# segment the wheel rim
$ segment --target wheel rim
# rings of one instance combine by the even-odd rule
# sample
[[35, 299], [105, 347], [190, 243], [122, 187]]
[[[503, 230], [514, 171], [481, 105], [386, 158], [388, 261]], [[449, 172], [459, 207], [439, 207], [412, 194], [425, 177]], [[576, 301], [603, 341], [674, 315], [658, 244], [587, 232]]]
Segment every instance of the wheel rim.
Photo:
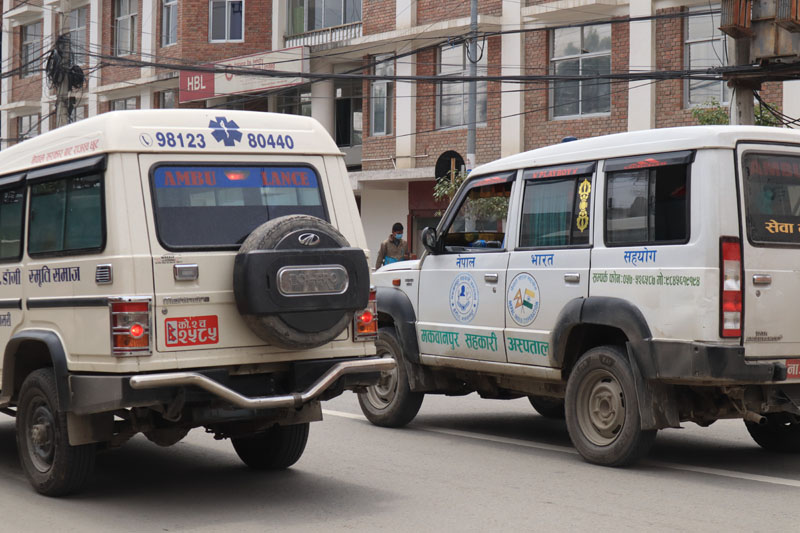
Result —
[[40, 472], [45, 473], [51, 469], [55, 453], [55, 429], [56, 425], [54, 416], [48, 405], [42, 399], [32, 401], [32, 409], [26, 419], [26, 438], [28, 455], [34, 467]]
[[577, 417], [580, 428], [585, 437], [592, 443], [598, 446], [607, 446], [614, 442], [618, 437], [623, 427], [626, 413], [624, 393], [619, 382], [613, 374], [603, 369], [597, 369], [588, 374], [579, 387], [577, 399]]
[[[367, 387], [366, 397], [370, 404], [377, 409], [386, 409], [392, 402], [397, 394], [398, 382], [398, 370], [396, 365], [392, 370], [381, 373], [380, 381], [374, 386]], [[392, 357], [398, 365], [400, 363], [395, 355], [390, 351], [386, 349], [380, 350], [379, 348], [378, 355]]]

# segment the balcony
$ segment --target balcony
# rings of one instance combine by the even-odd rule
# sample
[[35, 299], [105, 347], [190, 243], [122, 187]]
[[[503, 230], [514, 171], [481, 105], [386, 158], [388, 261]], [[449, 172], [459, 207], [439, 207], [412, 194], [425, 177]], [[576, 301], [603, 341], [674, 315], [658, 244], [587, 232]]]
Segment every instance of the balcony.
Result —
[[297, 46], [313, 46], [334, 43], [360, 37], [362, 36], [362, 22], [358, 22], [352, 23], [318, 29], [295, 35], [287, 36], [285, 40], [285, 47], [289, 48]]

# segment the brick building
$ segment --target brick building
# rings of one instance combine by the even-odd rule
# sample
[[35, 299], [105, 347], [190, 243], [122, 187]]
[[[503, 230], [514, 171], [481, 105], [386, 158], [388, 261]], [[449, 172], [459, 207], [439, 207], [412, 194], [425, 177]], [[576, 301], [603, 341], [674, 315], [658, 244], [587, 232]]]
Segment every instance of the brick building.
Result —
[[[222, 79], [179, 72], [173, 65], [269, 66], [277, 70], [324, 74], [361, 72], [366, 63], [374, 74], [435, 76], [466, 74], [470, 59], [464, 46], [447, 43], [470, 29], [468, 0], [77, 0], [3, 0], [3, 74], [0, 107], [0, 148], [55, 127], [55, 93], [42, 72], [44, 54], [52, 48], [58, 34], [69, 33], [73, 60], [88, 77], [82, 90], [73, 91], [75, 120], [114, 109], [177, 107], [235, 108], [313, 115], [330, 131], [345, 154], [371, 248], [376, 249], [395, 221], [404, 221], [415, 252], [420, 249], [416, 237], [423, 226], [434, 223], [441, 207], [430, 198], [437, 166], [455, 152], [466, 158], [466, 85], [460, 83], [408, 82], [325, 79], [306, 84], [299, 78], [247, 82], [241, 76]], [[709, 2], [645, 0], [611, 3], [589, 0], [479, 0], [479, 32], [499, 32], [479, 42], [478, 72], [489, 75], [560, 74], [669, 70], [707, 67], [725, 63], [726, 44], [719, 30], [719, 15], [626, 22], [626, 18], [708, 9]], [[585, 137], [623, 131], [693, 124], [692, 108], [714, 100], [726, 105], [732, 95], [722, 82], [676, 80], [627, 82], [589, 81], [580, 82], [478, 83], [477, 163], [560, 141], [565, 136]], [[761, 95], [791, 116], [800, 116], [797, 82], [765, 84]], [[560, 27], [571, 23], [608, 21], [584, 26]]]

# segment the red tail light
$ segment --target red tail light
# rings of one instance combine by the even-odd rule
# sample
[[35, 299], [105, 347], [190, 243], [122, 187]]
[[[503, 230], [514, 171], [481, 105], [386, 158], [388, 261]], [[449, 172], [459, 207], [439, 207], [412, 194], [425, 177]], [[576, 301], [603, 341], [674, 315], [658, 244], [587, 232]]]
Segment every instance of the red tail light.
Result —
[[354, 340], [359, 341], [367, 341], [376, 339], [378, 330], [377, 311], [376, 290], [371, 287], [367, 308], [355, 314], [354, 321]]
[[720, 335], [728, 338], [741, 336], [743, 319], [742, 266], [741, 244], [738, 238], [732, 237], [721, 237], [720, 242]]
[[112, 354], [119, 356], [144, 356], [151, 355], [150, 338], [150, 301], [110, 301]]

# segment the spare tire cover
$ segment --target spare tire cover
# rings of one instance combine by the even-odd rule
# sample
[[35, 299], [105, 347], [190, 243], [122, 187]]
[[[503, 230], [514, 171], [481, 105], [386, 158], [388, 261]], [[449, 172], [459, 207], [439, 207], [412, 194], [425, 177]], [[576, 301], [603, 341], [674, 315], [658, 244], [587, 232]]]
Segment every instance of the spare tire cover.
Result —
[[[236, 257], [234, 269], [234, 290], [238, 309], [248, 327], [259, 337], [269, 344], [288, 349], [309, 349], [328, 343], [337, 337], [352, 320], [354, 311], [366, 307], [369, 294], [369, 270], [363, 250], [351, 248], [345, 237], [326, 221], [307, 215], [290, 215], [271, 220], [258, 227], [245, 239]], [[301, 279], [316, 268], [341, 288], [331, 295], [321, 290], [286, 295], [279, 279], [286, 270]]]

